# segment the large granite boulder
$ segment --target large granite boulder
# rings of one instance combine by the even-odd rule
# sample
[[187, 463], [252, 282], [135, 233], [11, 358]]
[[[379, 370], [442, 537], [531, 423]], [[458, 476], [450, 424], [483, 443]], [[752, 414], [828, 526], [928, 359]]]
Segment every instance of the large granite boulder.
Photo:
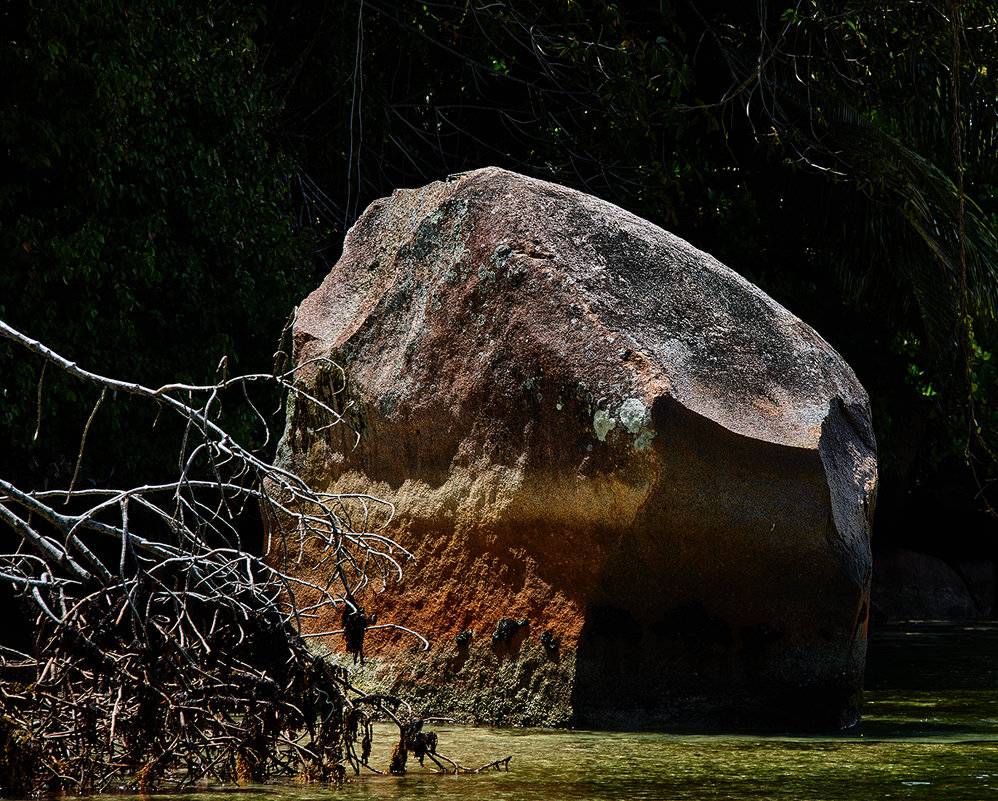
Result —
[[[593, 196], [489, 167], [374, 202], [348, 233], [341, 261], [299, 308], [293, 337], [295, 362], [330, 354], [347, 370], [347, 414], [360, 436], [342, 427], [317, 432], [307, 409], [292, 410], [278, 460], [323, 493], [372, 493], [398, 509], [387, 532], [417, 557], [402, 582], [362, 598], [369, 611], [423, 633], [432, 645], [426, 653], [381, 629], [370, 633], [360, 682], [401, 692], [437, 712], [493, 723], [605, 726], [717, 725], [846, 726], [859, 717], [871, 569], [869, 538], [876, 484], [875, 445], [867, 395], [843, 360], [818, 334], [738, 274], [666, 231]], [[321, 579], [329, 555], [307, 553], [299, 571]], [[310, 623], [319, 631], [340, 628], [336, 615]], [[307, 367], [302, 376], [317, 385], [324, 378]]]

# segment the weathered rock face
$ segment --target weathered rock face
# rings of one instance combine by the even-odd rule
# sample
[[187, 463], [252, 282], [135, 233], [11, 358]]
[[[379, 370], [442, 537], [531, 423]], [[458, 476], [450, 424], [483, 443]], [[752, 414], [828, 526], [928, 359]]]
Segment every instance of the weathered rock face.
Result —
[[332, 493], [364, 492], [389, 500], [399, 510], [388, 532], [419, 559], [401, 584], [364, 602], [380, 616], [422, 632], [432, 642], [428, 653], [369, 634], [367, 678], [443, 712], [495, 723], [652, 726], [678, 724], [843, 726], [857, 719], [865, 654], [870, 572], [869, 531], [876, 484], [875, 446], [866, 394], [847, 365], [815, 332], [729, 268], [661, 229], [592, 196], [490, 167], [374, 202], [349, 233], [341, 261], [299, 309], [294, 334], [295, 362], [330, 353], [348, 370], [349, 417], [361, 433], [359, 444], [342, 428], [314, 433], [303, 410], [291, 414], [279, 458], [317, 489]]

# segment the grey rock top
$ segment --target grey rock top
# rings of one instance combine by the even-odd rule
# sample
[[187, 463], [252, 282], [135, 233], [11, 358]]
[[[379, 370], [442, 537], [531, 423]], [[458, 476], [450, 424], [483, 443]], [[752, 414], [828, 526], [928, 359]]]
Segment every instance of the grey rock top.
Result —
[[[343, 261], [299, 310], [298, 331], [323, 343], [341, 345], [366, 324], [376, 305], [383, 318], [386, 302], [410, 303], [415, 299], [424, 310], [433, 306], [433, 284], [461, 278], [463, 273], [511, 291], [525, 281], [542, 294], [550, 289], [551, 304], [562, 307], [562, 355], [589, 373], [612, 356], [638, 355], [630, 386], [622, 386], [619, 376], [606, 382], [610, 423], [633, 427], [627, 404], [634, 394], [647, 395], [650, 383], [691, 410], [741, 435], [793, 447], [816, 448], [832, 402], [867, 448], [875, 449], [867, 395], [848, 365], [822, 337], [762, 291], [711, 256], [670, 233], [610, 203], [558, 185], [492, 167], [457, 175], [416, 190], [401, 190], [372, 204], [346, 237]], [[588, 321], [609, 334], [605, 354], [575, 352], [576, 331]], [[413, 344], [425, 331], [424, 313], [410, 309], [397, 315], [408, 320], [396, 333]], [[651, 397], [634, 404], [639, 405], [650, 408]], [[398, 242], [410, 242], [400, 254]], [[566, 307], [565, 296], [578, 300]]]

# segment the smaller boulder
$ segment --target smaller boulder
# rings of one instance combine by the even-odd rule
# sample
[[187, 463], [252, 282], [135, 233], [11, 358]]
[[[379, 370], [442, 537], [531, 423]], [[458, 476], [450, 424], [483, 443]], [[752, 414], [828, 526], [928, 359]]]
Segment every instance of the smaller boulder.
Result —
[[994, 601], [994, 564], [990, 562], [966, 562], [955, 566], [936, 556], [902, 548], [894, 548], [877, 553], [873, 570], [872, 601], [878, 622], [889, 623], [910, 620], [977, 620], [989, 618]]

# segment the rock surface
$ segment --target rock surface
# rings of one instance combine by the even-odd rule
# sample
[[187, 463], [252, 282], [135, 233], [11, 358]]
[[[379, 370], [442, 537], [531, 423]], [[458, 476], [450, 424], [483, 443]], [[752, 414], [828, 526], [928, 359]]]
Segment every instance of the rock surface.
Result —
[[878, 553], [872, 580], [872, 603], [874, 623], [890, 623], [915, 620], [981, 620], [990, 618], [995, 599], [995, 567], [993, 562], [982, 560], [967, 560], [951, 564], [936, 556], [902, 548], [894, 548]]
[[[432, 646], [425, 654], [380, 630], [368, 634], [368, 661], [359, 681], [404, 693], [436, 711], [489, 723], [636, 727], [669, 725], [840, 726], [857, 720], [865, 654], [871, 567], [869, 537], [876, 483], [875, 446], [866, 394], [840, 356], [815, 332], [743, 278], [686, 242], [604, 201], [552, 184], [489, 167], [374, 202], [348, 233], [341, 262], [299, 308], [294, 333], [295, 361], [331, 354], [348, 372], [349, 417], [360, 433], [359, 445], [343, 427], [314, 432], [307, 411], [292, 410], [278, 460], [325, 493], [370, 493], [397, 505], [388, 533], [418, 557], [401, 583], [362, 600], [370, 611], [425, 634]], [[318, 630], [339, 629], [338, 620], [317, 620]]]

